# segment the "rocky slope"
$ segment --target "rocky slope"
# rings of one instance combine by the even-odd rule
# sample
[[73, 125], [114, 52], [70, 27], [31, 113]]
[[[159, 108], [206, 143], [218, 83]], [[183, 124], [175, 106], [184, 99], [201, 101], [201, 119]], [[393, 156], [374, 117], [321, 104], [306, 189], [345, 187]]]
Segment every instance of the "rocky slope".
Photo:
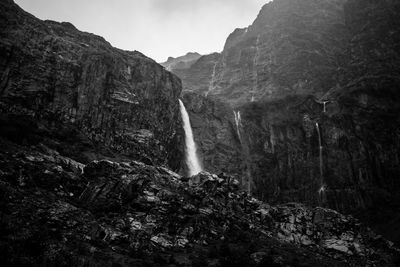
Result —
[[[231, 157], [231, 162], [243, 161], [242, 167], [230, 169], [231, 173], [245, 178], [243, 183], [249, 183], [255, 195], [272, 203], [296, 201], [313, 205], [322, 205], [359, 216], [389, 238], [400, 241], [400, 230], [397, 226], [400, 220], [399, 193], [400, 181], [399, 156], [399, 127], [400, 95], [397, 90], [400, 75], [399, 36], [400, 26], [396, 16], [400, 11], [399, 3], [395, 1], [294, 1], [276, 0], [264, 6], [254, 23], [248, 29], [237, 29], [228, 37], [223, 53], [215, 56], [217, 64], [208, 56], [204, 56], [190, 68], [175, 73], [183, 79], [184, 91], [205, 95], [210, 88], [207, 102], [220, 101], [230, 104], [232, 108], [218, 117], [223, 118], [219, 131], [228, 133], [224, 135], [237, 136], [237, 129], [232, 126], [234, 121], [233, 110], [240, 111], [242, 120], [240, 130], [242, 140], [226, 138], [226, 152], [220, 151], [220, 158]], [[199, 143], [209, 139], [203, 129], [195, 131]], [[218, 165], [207, 159], [209, 169], [219, 169]], [[193, 109], [192, 116], [203, 116]], [[230, 151], [240, 151], [235, 157]], [[206, 148], [203, 154], [210, 154]]]
[[57, 121], [73, 122], [92, 140], [106, 145], [115, 151], [139, 159], [167, 165], [177, 170], [180, 166], [180, 120], [178, 98], [181, 92], [181, 84], [178, 78], [166, 71], [157, 63], [138, 52], [124, 51], [114, 48], [101, 37], [88, 33], [80, 32], [71, 23], [60, 23], [52, 21], [42, 21], [25, 12], [12, 2], [11, 0], [0, 2], [0, 38], [0, 92], [1, 110], [6, 113], [25, 114], [50, 123]]
[[[390, 242], [377, 235], [350, 216], [344, 216], [332, 210], [321, 208], [311, 209], [296, 203], [276, 206], [270, 206], [238, 190], [238, 181], [228, 176], [203, 173], [190, 179], [181, 176], [163, 167], [147, 165], [143, 163], [126, 159], [122, 161], [103, 160], [82, 164], [71, 158], [79, 157], [80, 151], [70, 152], [68, 157], [56, 150], [55, 144], [65, 147], [69, 145], [62, 126], [56, 127], [58, 134], [43, 125], [38, 124], [26, 131], [23, 139], [17, 139], [13, 136], [0, 136], [0, 238], [0, 260], [4, 266], [222, 266], [399, 266], [400, 251]], [[82, 136], [76, 136], [73, 144], [87, 143], [86, 150], [100, 149]], [[15, 128], [15, 118], [9, 120], [3, 116], [1, 127]], [[66, 128], [74, 129], [70, 123]]]

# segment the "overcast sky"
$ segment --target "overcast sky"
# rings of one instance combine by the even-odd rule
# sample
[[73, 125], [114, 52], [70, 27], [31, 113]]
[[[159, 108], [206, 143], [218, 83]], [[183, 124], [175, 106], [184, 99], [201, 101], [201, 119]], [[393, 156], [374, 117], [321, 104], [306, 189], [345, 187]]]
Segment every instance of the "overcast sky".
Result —
[[228, 35], [236, 28], [246, 27], [254, 21], [261, 8], [268, 0], [15, 0], [22, 8], [41, 19], [49, 19], [59, 21], [68, 21], [75, 25], [79, 30], [91, 32], [102, 36], [109, 41], [112, 45], [125, 50], [137, 50], [159, 62], [166, 60], [168, 56], [179, 56], [191, 52], [198, 52], [202, 54], [207, 54], [213, 52], [220, 52]]

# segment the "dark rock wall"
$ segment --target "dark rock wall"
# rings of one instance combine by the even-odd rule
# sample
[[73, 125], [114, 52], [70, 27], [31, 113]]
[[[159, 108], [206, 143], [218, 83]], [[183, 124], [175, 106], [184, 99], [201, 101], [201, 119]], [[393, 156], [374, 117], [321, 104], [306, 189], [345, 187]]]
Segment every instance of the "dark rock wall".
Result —
[[181, 84], [178, 78], [166, 71], [157, 63], [138, 52], [124, 51], [114, 48], [101, 37], [88, 33], [80, 32], [71, 23], [59, 23], [51, 21], [42, 21], [25, 12], [9, 0], [0, 4], [1, 19], [0, 38], [0, 81], [1, 99], [5, 112], [26, 112], [38, 118], [56, 119], [74, 123], [94, 141], [104, 144], [120, 152], [137, 157], [143, 157], [161, 164], [168, 163], [175, 169], [179, 169], [180, 153], [176, 149], [180, 144], [180, 138], [177, 132], [181, 128], [178, 101], [181, 90]]
[[[232, 137], [237, 133], [233, 125], [233, 110], [240, 110], [242, 115], [241, 140], [225, 138], [228, 149], [240, 151], [238, 158], [230, 154], [231, 162], [242, 161], [240, 167], [229, 170], [242, 177], [243, 184], [249, 183], [254, 194], [270, 202], [298, 201], [312, 205], [321, 205], [352, 213], [367, 221], [382, 233], [394, 240], [400, 240], [399, 218], [400, 140], [400, 95], [398, 91], [400, 73], [399, 24], [396, 14], [400, 14], [399, 3], [394, 1], [290, 1], [276, 0], [264, 6], [256, 20], [248, 29], [237, 29], [229, 37], [216, 68], [216, 75], [208, 101], [217, 98], [232, 106], [225, 111], [225, 126], [222, 131], [231, 131]], [[205, 93], [209, 83], [213, 67], [209, 57], [207, 65], [203, 64], [203, 71], [189, 69], [183, 74], [177, 73], [183, 80], [184, 90]], [[200, 144], [204, 136], [205, 127], [194, 130]], [[218, 170], [217, 162], [206, 161], [206, 168]], [[193, 110], [191, 116], [201, 117], [207, 121], [211, 119]], [[208, 154], [207, 146], [203, 146], [203, 154]], [[320, 130], [320, 136], [316, 126], [317, 122]], [[193, 75], [190, 81], [186, 76]], [[210, 78], [205, 81], [201, 76]], [[321, 137], [322, 151], [319, 143]]]
[[[400, 171], [399, 167], [400, 113], [398, 82], [400, 62], [398, 52], [398, 22], [394, 20], [394, 13], [400, 6], [394, 2], [371, 2], [349, 1], [345, 7], [346, 15], [346, 26], [352, 37], [345, 51], [347, 59], [338, 71], [337, 85], [330, 89], [322, 98], [317, 95], [289, 97], [282, 100], [244, 105], [243, 119], [253, 157], [251, 165], [255, 194], [272, 202], [299, 201], [311, 204], [325, 205], [335, 209], [356, 214], [395, 240], [399, 240], [399, 228], [386, 226], [398, 224], [399, 218], [399, 185]], [[315, 123], [319, 124], [322, 142], [322, 167], [320, 167], [319, 138]], [[323, 184], [325, 191], [319, 191]], [[326, 101], [325, 110], [322, 101]]]

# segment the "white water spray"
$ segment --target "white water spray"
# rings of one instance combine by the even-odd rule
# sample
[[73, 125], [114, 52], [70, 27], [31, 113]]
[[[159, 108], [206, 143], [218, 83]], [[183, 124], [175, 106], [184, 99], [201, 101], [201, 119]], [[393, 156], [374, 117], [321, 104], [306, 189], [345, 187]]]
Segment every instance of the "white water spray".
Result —
[[328, 103], [332, 102], [328, 100], [329, 101], [317, 100], [315, 101], [319, 104], [322, 104], [323, 106], [323, 112], [326, 113], [327, 111], [326, 107]]
[[323, 150], [321, 134], [319, 125], [320, 124], [316, 123], [316, 128], [318, 136], [319, 144], [319, 159], [320, 177], [320, 188], [318, 191], [318, 192], [320, 196], [325, 193], [326, 188], [324, 183], [323, 168]]
[[197, 174], [202, 171], [201, 165], [197, 155], [197, 149], [193, 136], [192, 128], [191, 127], [189, 115], [182, 101], [179, 98], [180, 109], [183, 122], [183, 124], [185, 135], [185, 153], [186, 151], [185, 160], [188, 168], [189, 176], [192, 176]]
[[233, 111], [234, 115], [235, 122], [237, 134], [240, 142], [241, 144], [242, 140], [240, 130], [241, 124], [242, 126], [241, 119], [241, 115], [240, 111]]
[[270, 125], [270, 140], [272, 153], [275, 153], [275, 146], [276, 142], [275, 138], [276, 139], [274, 130], [272, 125]]

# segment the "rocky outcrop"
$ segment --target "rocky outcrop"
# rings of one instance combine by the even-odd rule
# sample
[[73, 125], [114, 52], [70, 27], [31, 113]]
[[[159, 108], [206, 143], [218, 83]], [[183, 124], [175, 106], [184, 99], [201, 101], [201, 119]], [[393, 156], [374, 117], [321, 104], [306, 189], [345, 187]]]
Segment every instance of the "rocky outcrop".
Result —
[[400, 251], [391, 243], [377, 235], [350, 216], [344, 216], [332, 210], [321, 208], [311, 209], [299, 204], [287, 204], [274, 207], [260, 201], [238, 190], [238, 182], [233, 178], [222, 174], [218, 175], [203, 173], [189, 179], [181, 176], [164, 167], [152, 166], [132, 160], [119, 162], [107, 160], [94, 161], [84, 165], [69, 158], [40, 142], [35, 145], [24, 145], [0, 137], [1, 148], [0, 155], [0, 260], [4, 266], [41, 266], [45, 265], [72, 266], [278, 266], [398, 266]]
[[174, 169], [179, 169], [180, 155], [180, 121], [178, 99], [181, 92], [181, 84], [178, 78], [163, 69], [160, 65], [136, 51], [132, 52], [115, 49], [101, 37], [79, 31], [70, 23], [39, 20], [21, 9], [11, 1], [1, 1], [0, 6], [0, 22], [2, 26], [0, 30], [0, 93], [1, 109], [3, 113], [24, 114], [52, 123], [56, 121], [71, 122], [95, 142], [106, 145], [115, 151], [136, 158], [160, 164], [167, 164]]
[[168, 58], [166, 62], [160, 63], [163, 66], [168, 70], [170, 71], [175, 70], [180, 70], [190, 68], [201, 56], [199, 53], [195, 52], [190, 52], [186, 54], [186, 55], [175, 58], [171, 57]]

